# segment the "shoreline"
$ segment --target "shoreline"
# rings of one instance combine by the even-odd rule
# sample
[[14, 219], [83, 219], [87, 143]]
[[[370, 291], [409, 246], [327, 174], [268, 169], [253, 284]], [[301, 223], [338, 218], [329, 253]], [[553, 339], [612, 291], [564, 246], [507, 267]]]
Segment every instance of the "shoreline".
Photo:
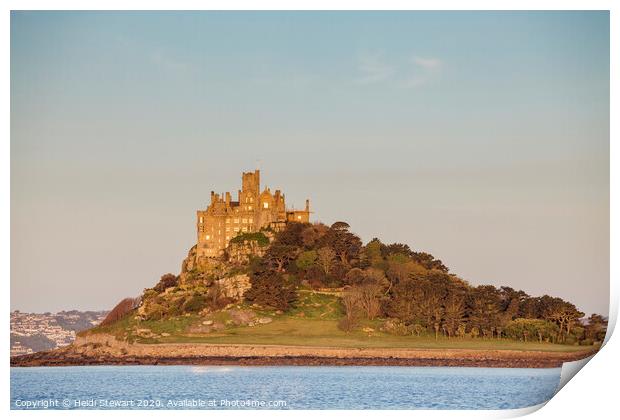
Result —
[[564, 352], [511, 350], [431, 349], [401, 348], [349, 348], [293, 346], [251, 345], [247, 344], [233, 345], [220, 345], [197, 343], [169, 344], [130, 344], [117, 341], [110, 337], [99, 336], [95, 339], [81, 342], [63, 348], [26, 355], [10, 357], [10, 367], [59, 366], [145, 365], [215, 365], [268, 366], [436, 366], [530, 368], [554, 368], [561, 367], [563, 363], [583, 359], [595, 354], [599, 349], [578, 350], [573, 352]]

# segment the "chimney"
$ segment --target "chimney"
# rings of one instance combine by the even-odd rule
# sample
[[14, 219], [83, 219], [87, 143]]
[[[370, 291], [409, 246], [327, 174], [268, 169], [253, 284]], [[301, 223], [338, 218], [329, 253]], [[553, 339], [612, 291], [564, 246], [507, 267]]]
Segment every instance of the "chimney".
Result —
[[215, 200], [215, 195], [214, 191], [211, 191], [211, 204], [214, 204]]
[[309, 199], [306, 199], [305, 206], [305, 211], [308, 212], [310, 211], [310, 208]]
[[226, 207], [230, 207], [231, 196], [230, 192], [226, 192], [225, 195], [225, 199]]

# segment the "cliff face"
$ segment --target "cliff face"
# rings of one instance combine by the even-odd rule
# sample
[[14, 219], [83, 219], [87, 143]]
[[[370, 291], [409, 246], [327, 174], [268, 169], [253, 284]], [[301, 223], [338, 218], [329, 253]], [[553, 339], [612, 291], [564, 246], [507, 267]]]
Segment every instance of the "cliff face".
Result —
[[193, 313], [206, 313], [218, 309], [231, 303], [243, 301], [245, 292], [251, 287], [249, 272], [249, 263], [252, 257], [264, 255], [269, 246], [271, 234], [253, 233], [244, 235], [231, 243], [223, 257], [219, 258], [204, 257], [197, 253], [197, 246], [192, 247], [183, 261], [181, 267], [181, 271], [178, 277], [171, 275], [162, 276], [162, 280], [154, 288], [146, 289], [142, 297], [142, 303], [137, 313], [141, 319], [153, 320]]
[[248, 264], [250, 260], [250, 257], [262, 257], [265, 253], [269, 245], [264, 246], [255, 240], [244, 240], [246, 241], [231, 243], [226, 250], [228, 257], [228, 261], [233, 264]]

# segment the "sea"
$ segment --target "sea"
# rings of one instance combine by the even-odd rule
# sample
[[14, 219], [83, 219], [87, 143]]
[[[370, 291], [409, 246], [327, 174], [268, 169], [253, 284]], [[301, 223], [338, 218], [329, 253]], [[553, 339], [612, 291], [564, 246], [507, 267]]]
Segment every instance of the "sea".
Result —
[[530, 407], [548, 401], [554, 394], [559, 384], [561, 369], [448, 367], [319, 366], [315, 367], [293, 366], [79, 366], [75, 367], [12, 367], [10, 372], [11, 408], [43, 410], [70, 409], [284, 409], [510, 409]]

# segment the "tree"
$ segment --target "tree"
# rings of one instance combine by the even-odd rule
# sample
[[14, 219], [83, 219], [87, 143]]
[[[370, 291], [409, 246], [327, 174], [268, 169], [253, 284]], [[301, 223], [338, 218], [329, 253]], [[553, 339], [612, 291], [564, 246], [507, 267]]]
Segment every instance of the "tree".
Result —
[[593, 341], [603, 341], [605, 337], [608, 322], [606, 318], [600, 315], [596, 314], [592, 314], [587, 320], [584, 331], [585, 339]]
[[345, 309], [345, 315], [348, 320], [352, 321], [355, 319], [360, 308], [360, 295], [357, 289], [353, 288], [348, 290], [343, 293], [342, 298], [342, 302]]
[[423, 292], [419, 285], [419, 279], [415, 278], [407, 278], [395, 285], [392, 290], [391, 297], [387, 302], [386, 307], [387, 314], [391, 317], [397, 318], [408, 324], [420, 321], [422, 317], [419, 304], [423, 297]]
[[516, 340], [527, 341], [532, 336], [540, 342], [552, 340], [557, 336], [558, 330], [557, 325], [551, 322], [539, 319], [534, 319], [518, 318], [507, 323], [505, 330], [506, 336]]
[[141, 299], [139, 298], [125, 298], [118, 303], [107, 315], [100, 325], [103, 326], [111, 324], [119, 320], [135, 309], [140, 305]]
[[159, 293], [161, 293], [167, 289], [167, 288], [174, 287], [178, 285], [178, 277], [173, 274], [169, 273], [168, 273], [161, 276], [160, 280], [153, 289]]
[[308, 269], [314, 265], [317, 259], [317, 251], [312, 250], [302, 252], [297, 258], [296, 261], [296, 265], [299, 269], [304, 270]]
[[492, 331], [499, 325], [501, 325], [500, 314], [500, 309], [501, 299], [498, 291], [494, 286], [488, 285], [483, 285], [470, 289], [468, 296], [469, 321], [472, 326], [476, 326], [480, 331], [488, 333]]
[[412, 252], [412, 258], [417, 262], [429, 270], [437, 270], [445, 273], [449, 273], [449, 269], [441, 261], [434, 258], [431, 254], [423, 252]]
[[384, 290], [387, 286], [388, 283], [383, 272], [377, 269], [369, 268], [364, 271], [363, 283], [350, 287], [350, 293], [355, 294], [358, 305], [365, 314], [368, 319], [373, 319], [379, 315], [381, 311], [381, 300]]
[[331, 226], [329, 230], [325, 235], [323, 239], [326, 245], [333, 249], [337, 256], [343, 264], [349, 264], [350, 260], [358, 257], [362, 244], [360, 238], [348, 231], [349, 225], [345, 222], [336, 222]]
[[464, 318], [465, 312], [465, 301], [464, 296], [455, 293], [451, 293], [446, 299], [445, 308], [445, 324], [448, 335], [450, 337], [456, 333], [459, 326]]
[[334, 251], [329, 247], [326, 246], [321, 248], [317, 251], [317, 264], [322, 268], [325, 275], [328, 275], [333, 264], [336, 255]]
[[290, 261], [295, 259], [298, 254], [298, 248], [293, 245], [288, 245], [279, 243], [275, 243], [270, 246], [265, 255], [264, 259], [267, 263], [269, 267], [277, 272], [283, 272], [285, 267]]
[[558, 336], [559, 340], [563, 341], [570, 335], [572, 326], [581, 318], [585, 315], [583, 312], [578, 311], [576, 307], [572, 303], [564, 301], [559, 298], [553, 298], [546, 295], [540, 299], [545, 302], [545, 309], [543, 312], [543, 317], [548, 320], [555, 322], [559, 326]]
[[261, 306], [275, 309], [285, 311], [291, 307], [297, 299], [297, 292], [295, 286], [286, 278], [280, 272], [267, 271], [251, 274], [251, 287], [245, 292], [244, 297], [247, 301], [257, 304]]

